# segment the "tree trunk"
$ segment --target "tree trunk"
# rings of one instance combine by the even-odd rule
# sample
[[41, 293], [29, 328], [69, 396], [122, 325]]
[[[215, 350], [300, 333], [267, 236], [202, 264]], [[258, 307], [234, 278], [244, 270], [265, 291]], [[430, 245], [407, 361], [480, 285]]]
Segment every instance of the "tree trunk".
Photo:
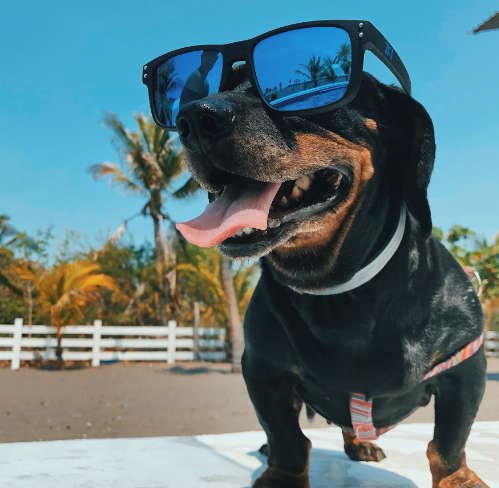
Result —
[[200, 315], [200, 310], [199, 303], [196, 301], [194, 304], [194, 354], [196, 362], [201, 360], [199, 342], [199, 337]]
[[165, 296], [170, 298], [177, 312], [180, 313], [179, 301], [176, 286], [176, 271], [174, 270], [166, 272], [166, 270], [170, 270], [176, 263], [176, 254], [172, 244], [167, 239], [163, 215], [159, 212], [158, 216], [160, 233], [160, 240], [162, 249], [162, 253], [164, 261], [164, 267], [165, 271], [164, 276], [166, 277], [165, 290], [168, 294]]
[[32, 318], [33, 306], [32, 293], [31, 282], [27, 281], [27, 287], [28, 307], [28, 325], [32, 325]]
[[238, 306], [235, 293], [231, 269], [231, 260], [227, 257], [221, 254], [221, 270], [223, 286], [227, 302], [227, 305], [229, 313], [229, 320], [231, 332], [232, 344], [232, 372], [235, 373], [241, 372], [241, 361], [244, 348], [244, 343], [242, 326], [240, 318]]
[[166, 310], [166, 298], [168, 295], [168, 289], [166, 288], [165, 271], [165, 264], [164, 253], [161, 240], [160, 223], [156, 215], [151, 215], [153, 219], [154, 225], [155, 246], [156, 258], [156, 267], [158, 284], [160, 291], [158, 295], [158, 302], [160, 322], [159, 326], [167, 327]]

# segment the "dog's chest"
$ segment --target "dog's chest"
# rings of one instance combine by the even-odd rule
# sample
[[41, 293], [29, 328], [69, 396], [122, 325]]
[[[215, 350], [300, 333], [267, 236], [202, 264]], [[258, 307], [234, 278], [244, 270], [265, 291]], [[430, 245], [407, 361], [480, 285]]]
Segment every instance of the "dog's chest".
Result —
[[365, 392], [371, 394], [385, 394], [399, 391], [405, 382], [407, 370], [403, 342], [395, 325], [386, 321], [373, 304], [343, 303], [330, 297], [314, 297], [300, 301], [295, 309], [296, 314], [287, 314], [283, 325], [290, 340], [298, 363], [303, 373], [302, 380], [310, 389], [335, 390], [346, 392]]

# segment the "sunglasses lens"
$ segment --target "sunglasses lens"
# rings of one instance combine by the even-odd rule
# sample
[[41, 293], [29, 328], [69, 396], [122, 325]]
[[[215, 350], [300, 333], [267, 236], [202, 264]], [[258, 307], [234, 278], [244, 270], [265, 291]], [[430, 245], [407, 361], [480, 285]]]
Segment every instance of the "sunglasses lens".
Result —
[[319, 107], [338, 101], [344, 96], [349, 83], [352, 57], [350, 37], [345, 30], [335, 27], [311, 27], [284, 32], [265, 39], [256, 45], [253, 55], [255, 71], [258, 83], [266, 101], [274, 108], [285, 111], [301, 110]]
[[155, 89], [154, 97], [157, 116], [162, 125], [174, 127], [177, 114], [184, 105], [192, 101], [197, 100], [218, 92], [221, 80], [223, 62], [221, 54], [215, 51], [205, 51], [200, 50], [178, 55], [169, 59], [158, 67], [155, 73], [154, 85]]

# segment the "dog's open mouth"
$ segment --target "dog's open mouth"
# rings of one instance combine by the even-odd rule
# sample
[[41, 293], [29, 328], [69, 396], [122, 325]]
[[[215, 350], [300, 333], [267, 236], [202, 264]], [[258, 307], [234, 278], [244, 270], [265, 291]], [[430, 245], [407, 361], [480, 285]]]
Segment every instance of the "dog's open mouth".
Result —
[[283, 183], [267, 183], [231, 174], [222, 194], [214, 201], [208, 205], [202, 215], [186, 223], [177, 224], [177, 228], [187, 240], [201, 247], [210, 247], [225, 241], [229, 244], [249, 244], [271, 234], [279, 232], [281, 225], [311, 213], [335, 206], [344, 199], [350, 187], [349, 172], [343, 167], [326, 168]]

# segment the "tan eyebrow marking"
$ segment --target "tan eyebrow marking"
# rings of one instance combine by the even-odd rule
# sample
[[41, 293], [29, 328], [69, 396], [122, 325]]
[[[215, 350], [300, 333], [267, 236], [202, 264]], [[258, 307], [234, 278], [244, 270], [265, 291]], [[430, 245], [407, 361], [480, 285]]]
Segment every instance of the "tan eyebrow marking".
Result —
[[377, 123], [372, 119], [366, 119], [365, 122], [366, 126], [372, 131], [376, 130], [377, 128]]

